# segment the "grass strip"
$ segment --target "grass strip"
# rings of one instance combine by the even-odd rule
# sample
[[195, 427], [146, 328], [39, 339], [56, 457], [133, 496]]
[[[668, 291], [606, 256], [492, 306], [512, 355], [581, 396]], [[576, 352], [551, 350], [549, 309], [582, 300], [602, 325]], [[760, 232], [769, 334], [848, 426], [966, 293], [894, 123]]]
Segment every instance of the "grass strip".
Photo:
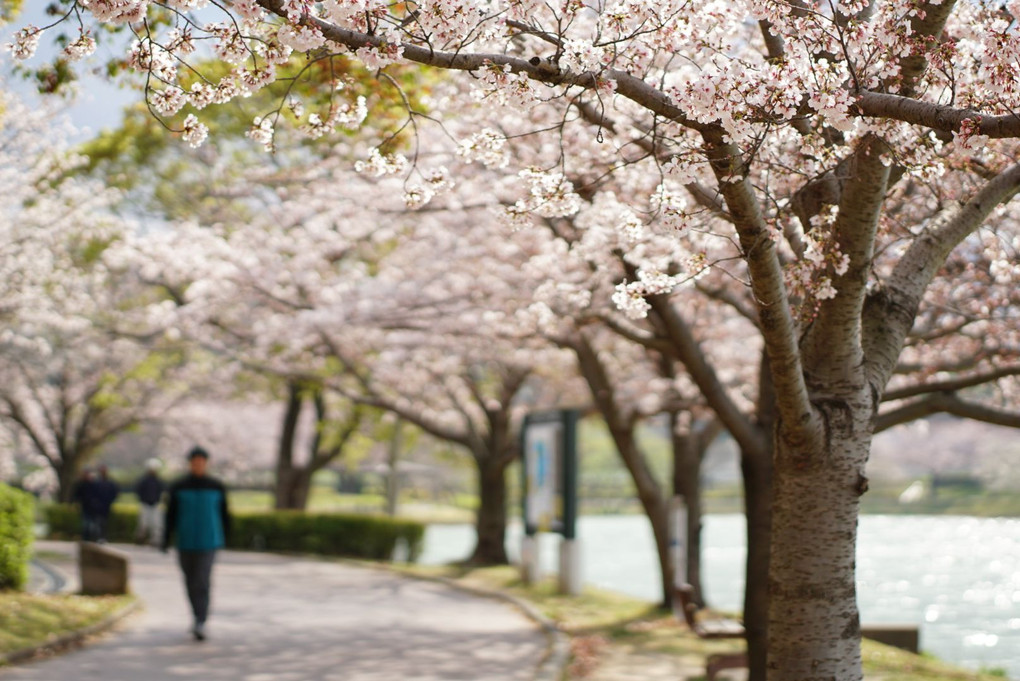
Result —
[[[613, 592], [587, 587], [580, 596], [568, 596], [557, 593], [556, 583], [551, 578], [535, 585], [525, 585], [515, 567], [423, 566], [409, 565], [396, 569], [413, 574], [442, 577], [473, 587], [506, 593], [530, 603], [572, 638], [572, 660], [565, 678], [570, 681], [616, 677], [604, 667], [611, 665], [627, 671], [619, 678], [642, 678], [642, 667], [649, 668], [645, 678], [662, 678], [662, 669], [667, 667], [683, 675], [670, 678], [703, 679], [705, 659], [710, 654], [740, 651], [743, 646], [741, 641], [700, 639], [669, 613], [647, 602]], [[865, 639], [862, 648], [865, 679], [875, 681], [1002, 681], [1004, 676], [1000, 670], [969, 671], [926, 654], [918, 655]]]
[[0, 592], [0, 660], [22, 651], [34, 649], [60, 641], [73, 634], [102, 623], [134, 602], [134, 596], [39, 595], [14, 592]]

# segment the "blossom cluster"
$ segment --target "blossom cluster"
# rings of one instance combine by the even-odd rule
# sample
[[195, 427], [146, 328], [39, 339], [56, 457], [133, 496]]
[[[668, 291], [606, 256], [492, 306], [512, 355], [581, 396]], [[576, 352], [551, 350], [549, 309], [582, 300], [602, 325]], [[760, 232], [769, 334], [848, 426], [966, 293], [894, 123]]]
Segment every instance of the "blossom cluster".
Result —
[[486, 128], [472, 134], [467, 138], [460, 141], [458, 145], [458, 155], [468, 162], [479, 161], [486, 167], [496, 169], [503, 168], [509, 163], [509, 156], [505, 136], [490, 128]]
[[325, 119], [315, 112], [309, 114], [307, 121], [303, 128], [304, 133], [313, 140], [335, 131], [338, 127], [350, 130], [358, 130], [368, 115], [367, 102], [364, 96], [359, 96], [353, 106], [344, 102], [334, 103]]
[[529, 168], [519, 172], [519, 177], [527, 183], [529, 191], [528, 197], [518, 201], [515, 205], [517, 210], [538, 215], [544, 217], [558, 217], [572, 215], [578, 211], [581, 205], [580, 198], [576, 193], [571, 183], [560, 172], [547, 172], [537, 168]]
[[447, 168], [441, 166], [422, 173], [421, 181], [411, 182], [405, 187], [404, 196], [405, 205], [410, 209], [419, 208], [429, 203], [436, 195], [452, 188], [453, 182]]
[[677, 277], [658, 271], [652, 271], [640, 270], [638, 281], [624, 282], [618, 284], [612, 298], [613, 303], [628, 317], [632, 319], [640, 319], [646, 316], [651, 307], [647, 300], [648, 297], [669, 294], [680, 282]]
[[479, 75], [479, 80], [483, 85], [476, 88], [474, 92], [475, 99], [489, 101], [496, 101], [499, 105], [513, 109], [524, 109], [533, 105], [538, 95], [534, 84], [528, 75], [523, 72], [514, 73], [510, 64], [498, 64], [490, 62], [484, 66]]
[[14, 42], [5, 44], [4, 48], [11, 53], [13, 58], [19, 60], [25, 60], [30, 58], [36, 53], [41, 35], [41, 29], [32, 25], [27, 25], [16, 32], [14, 36]]
[[355, 165], [355, 170], [360, 173], [365, 173], [375, 177], [398, 174], [406, 170], [408, 166], [408, 160], [401, 154], [388, 155], [384, 156], [377, 148], [372, 148], [369, 152], [369, 156], [367, 160], [359, 160]]
[[93, 54], [97, 47], [95, 39], [87, 33], [82, 33], [78, 38], [67, 44], [63, 51], [64, 56], [70, 61], [78, 61]]

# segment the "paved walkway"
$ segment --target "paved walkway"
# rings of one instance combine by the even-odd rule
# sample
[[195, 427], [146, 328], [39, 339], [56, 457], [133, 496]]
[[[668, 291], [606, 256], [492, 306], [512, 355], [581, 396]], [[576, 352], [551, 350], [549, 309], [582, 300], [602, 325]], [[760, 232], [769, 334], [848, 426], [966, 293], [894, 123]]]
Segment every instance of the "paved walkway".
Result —
[[[472, 596], [441, 584], [399, 577], [385, 572], [342, 564], [251, 553], [222, 552], [213, 573], [213, 605], [207, 629], [210, 638], [201, 644], [190, 640], [190, 618], [175, 557], [144, 548], [119, 547], [131, 555], [131, 587], [144, 603], [144, 609], [118, 625], [117, 630], [82, 650], [0, 671], [1, 681], [358, 681], [531, 681], [550, 643], [542, 630], [514, 607], [498, 601]], [[71, 545], [41, 542], [40, 550], [69, 549]]]

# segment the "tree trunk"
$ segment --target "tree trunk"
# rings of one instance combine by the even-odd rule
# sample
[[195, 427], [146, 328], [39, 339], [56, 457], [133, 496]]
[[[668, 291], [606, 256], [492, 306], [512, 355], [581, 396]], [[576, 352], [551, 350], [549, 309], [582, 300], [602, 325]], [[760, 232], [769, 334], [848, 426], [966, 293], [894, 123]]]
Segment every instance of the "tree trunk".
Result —
[[651, 524], [658, 555], [659, 568], [662, 581], [662, 598], [660, 605], [667, 609], [672, 607], [673, 597], [673, 579], [674, 571], [670, 545], [668, 507], [660, 493], [657, 499], [642, 499], [642, 504]]
[[507, 516], [507, 499], [506, 466], [500, 462], [496, 456], [487, 453], [474, 455], [478, 476], [478, 484], [480, 504], [476, 516], [476, 545], [468, 563], [480, 565], [502, 565], [509, 563], [505, 547]]
[[399, 492], [399, 474], [398, 467], [402, 435], [402, 421], [398, 416], [387, 454], [388, 474], [386, 484], [386, 510], [388, 515], [395, 516], [397, 512]]
[[55, 468], [55, 473], [58, 481], [57, 500], [61, 503], [72, 503], [72, 497], [75, 486], [79, 478], [82, 466], [80, 457], [72, 455], [64, 455]]
[[306, 510], [309, 497], [313, 472], [308, 466], [303, 467], [292, 467], [286, 470], [277, 469], [277, 477], [274, 498], [274, 507], [279, 510]]
[[668, 507], [663, 492], [651, 471], [647, 461], [638, 448], [635, 436], [635, 421], [624, 414], [615, 397], [612, 383], [595, 350], [584, 335], [579, 335], [572, 347], [577, 358], [579, 370], [587, 382], [596, 406], [604, 419], [619, 453], [635, 485], [640, 502], [651, 525], [657, 552], [662, 586], [662, 607], [671, 608], [673, 599], [673, 570], [670, 546]]
[[[741, 465], [745, 504], [747, 556], [745, 570], [744, 620], [749, 668], [749, 681], [765, 681], [767, 673], [769, 601], [768, 584], [771, 548], [773, 460], [774, 450], [772, 435], [760, 439], [769, 446], [741, 449]], [[764, 433], [772, 433], [776, 423], [774, 386], [771, 379], [767, 355], [763, 352], [760, 366], [757, 408], [757, 426]]]
[[[668, 505], [658, 483], [655, 479], [646, 459], [642, 456], [635, 439], [633, 426], [629, 424], [623, 426], [617, 417], [608, 423], [614, 441], [635, 485], [640, 503], [651, 525], [656, 548], [662, 585], [662, 598], [660, 605], [665, 608], [671, 608], [673, 597], [673, 579], [674, 573], [670, 542]], [[605, 418], [613, 418], [608, 416], [603, 412]]]
[[695, 434], [682, 435], [677, 432], [678, 413], [670, 413], [671, 438], [674, 458], [674, 492], [683, 498], [687, 512], [686, 570], [687, 582], [693, 589], [692, 597], [695, 603], [703, 607], [705, 603], [701, 580], [701, 535], [703, 520], [701, 485], [700, 477], [703, 454]]
[[278, 446], [274, 490], [274, 509], [305, 509], [310, 485], [311, 472], [294, 465], [294, 451], [297, 427], [304, 400], [298, 383], [292, 382], [288, 384], [288, 393]]
[[744, 621], [749, 667], [749, 681], [764, 681], [766, 677], [766, 662], [768, 647], [768, 630], [769, 608], [768, 584], [771, 544], [772, 505], [772, 459], [741, 450], [741, 464], [744, 492], [747, 553], [745, 566]]
[[834, 400], [820, 404], [826, 424], [826, 441], [815, 451], [798, 451], [777, 436], [770, 575], [768, 680], [773, 681], [857, 681], [862, 678], [860, 647], [860, 626], [855, 587], [855, 552], [860, 495], [865, 491], [867, 482], [863, 474], [871, 439], [871, 414], [869, 408]]

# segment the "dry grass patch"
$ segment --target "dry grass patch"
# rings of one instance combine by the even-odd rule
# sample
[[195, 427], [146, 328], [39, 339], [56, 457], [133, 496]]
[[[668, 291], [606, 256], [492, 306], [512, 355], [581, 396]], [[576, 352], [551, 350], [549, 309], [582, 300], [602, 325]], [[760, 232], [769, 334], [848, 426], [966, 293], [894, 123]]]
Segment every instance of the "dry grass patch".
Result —
[[0, 655], [6, 655], [13, 652], [42, 645], [79, 630], [99, 623], [134, 601], [132, 596], [110, 596], [92, 597], [72, 595], [37, 595], [13, 592], [0, 592]]

